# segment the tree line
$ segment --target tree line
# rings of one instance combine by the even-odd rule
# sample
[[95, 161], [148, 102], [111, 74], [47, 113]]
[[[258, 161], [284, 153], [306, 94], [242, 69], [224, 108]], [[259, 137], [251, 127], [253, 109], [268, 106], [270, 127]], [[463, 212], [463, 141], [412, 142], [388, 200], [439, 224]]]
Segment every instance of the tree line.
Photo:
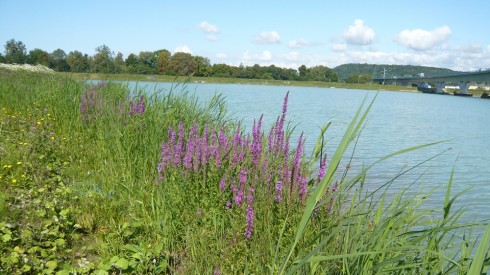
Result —
[[208, 58], [200, 56], [194, 56], [188, 53], [178, 52], [173, 54], [165, 49], [154, 51], [140, 51], [138, 55], [131, 53], [125, 59], [121, 51], [116, 54], [106, 45], [101, 45], [95, 49], [95, 54], [91, 56], [76, 50], [68, 53], [61, 49], [57, 49], [50, 53], [41, 49], [36, 48], [27, 52], [26, 47], [23, 42], [12, 39], [6, 42], [4, 54], [0, 54], [0, 63], [43, 65], [60, 72], [117, 74], [121, 73], [140, 74], [156, 74], [180, 76], [215, 77], [278, 80], [314, 81], [338, 82], [339, 78], [333, 69], [320, 65], [307, 68], [304, 64], [297, 69], [277, 67], [273, 65], [263, 66], [256, 64], [252, 66], [234, 66], [226, 64], [212, 64]]

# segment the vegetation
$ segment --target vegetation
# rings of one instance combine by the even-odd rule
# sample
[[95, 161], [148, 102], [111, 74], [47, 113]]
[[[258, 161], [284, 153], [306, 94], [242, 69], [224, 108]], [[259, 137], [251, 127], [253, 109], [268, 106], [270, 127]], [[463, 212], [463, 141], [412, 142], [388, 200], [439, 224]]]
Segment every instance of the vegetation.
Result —
[[5, 56], [0, 56], [0, 62], [21, 64], [44, 65], [58, 72], [89, 73], [118, 74], [124, 73], [150, 75], [187, 76], [230, 78], [276, 80], [337, 82], [339, 79], [333, 70], [325, 66], [320, 65], [309, 68], [303, 65], [297, 70], [277, 67], [273, 65], [264, 67], [257, 64], [250, 66], [233, 66], [225, 64], [212, 64], [208, 58], [192, 55], [188, 53], [178, 52], [172, 54], [166, 49], [154, 51], [141, 51], [138, 55], [130, 54], [124, 61], [122, 53], [115, 54], [108, 46], [104, 45], [95, 48], [96, 53], [92, 56], [87, 55], [75, 50], [68, 53], [59, 48], [51, 53], [36, 48], [28, 53], [23, 42], [12, 39], [5, 43]]
[[362, 64], [352, 64], [344, 64], [333, 68], [334, 72], [338, 75], [340, 79], [348, 79], [352, 75], [370, 75], [374, 78], [382, 78], [385, 76], [386, 78], [401, 77], [413, 77], [417, 76], [421, 73], [423, 73], [427, 76], [441, 74], [453, 73], [454, 71], [447, 69], [423, 66], [405, 65]]
[[[276, 122], [271, 129], [264, 130], [258, 117], [251, 134], [241, 131], [240, 123], [229, 118], [222, 98], [217, 96], [206, 106], [201, 106], [193, 96], [127, 90], [124, 86], [110, 82], [93, 85], [55, 74], [0, 69], [0, 273], [112, 274], [121, 273], [149, 274], [176, 273], [188, 274], [283, 273], [359, 274], [400, 273], [480, 274], [489, 264], [490, 225], [486, 230], [478, 249], [471, 233], [474, 228], [457, 221], [463, 211], [450, 207], [459, 194], [451, 195], [452, 176], [448, 179], [447, 194], [439, 209], [424, 209], [419, 207], [428, 194], [409, 195], [402, 192], [391, 198], [386, 193], [389, 183], [376, 193], [367, 193], [363, 188], [369, 167], [357, 175], [350, 175], [348, 165], [345, 169], [339, 164], [359, 134], [372, 102], [357, 112], [335, 154], [328, 160], [324, 154], [323, 139], [330, 125], [326, 123], [312, 157], [303, 154], [304, 137], [290, 141], [291, 129], [286, 128], [288, 93]], [[174, 89], [186, 89], [181, 84]]]

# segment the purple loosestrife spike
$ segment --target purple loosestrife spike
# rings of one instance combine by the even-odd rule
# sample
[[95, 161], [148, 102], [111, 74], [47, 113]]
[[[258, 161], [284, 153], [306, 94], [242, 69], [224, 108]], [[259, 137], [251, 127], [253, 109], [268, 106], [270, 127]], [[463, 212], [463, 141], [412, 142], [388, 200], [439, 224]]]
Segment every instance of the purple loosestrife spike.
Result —
[[277, 181], [276, 185], [275, 186], [276, 192], [275, 201], [280, 202], [282, 198], [282, 194], [283, 186], [281, 181]]
[[194, 166], [192, 166], [193, 160], [193, 156], [195, 149], [195, 147], [194, 140], [188, 140], [186, 147], [186, 150], [184, 158], [183, 157], [184, 166], [186, 169], [190, 169]]
[[86, 119], [87, 105], [87, 96], [85, 92], [83, 92], [81, 96], [80, 110], [82, 115], [82, 119], [84, 120]]
[[247, 178], [247, 171], [245, 170], [241, 170], [240, 172], [239, 179], [241, 184], [246, 184]]
[[145, 106], [143, 100], [143, 96], [140, 96], [138, 105], [137, 106], [137, 110], [136, 110], [139, 114], [143, 114], [145, 110]]
[[219, 186], [220, 190], [224, 191], [226, 188], [226, 182], [224, 178], [222, 179], [221, 180]]
[[236, 194], [234, 198], [234, 201], [236, 205], [241, 205], [243, 201], [244, 193], [244, 189], [242, 185]]
[[252, 235], [253, 231], [254, 209], [253, 211], [253, 208], [249, 205], [248, 204], [246, 213], [247, 223], [246, 228], [244, 234], [247, 239], [250, 239]]
[[179, 136], [177, 144], [174, 150], [174, 162], [175, 166], [180, 166], [182, 161], [183, 146], [185, 131], [184, 133], [184, 129], [182, 121], [180, 121], [179, 124]]
[[255, 122], [254, 120], [253, 130], [252, 137], [253, 135], [252, 145], [250, 150], [251, 152], [252, 162], [255, 166], [256, 170], [257, 168], [258, 170], [262, 152], [262, 144], [261, 127], [263, 116], [262, 114], [257, 124], [256, 126]]
[[300, 186], [299, 195], [302, 200], [306, 194], [308, 189], [307, 184], [307, 179], [303, 177], [300, 177], [299, 180]]
[[136, 107], [132, 101], [131, 100], [130, 105], [129, 115], [132, 116], [134, 115], [136, 111]]
[[253, 231], [254, 221], [254, 211], [252, 206], [253, 204], [254, 197], [253, 192], [254, 194], [254, 190], [253, 188], [249, 188], [247, 196], [247, 206], [246, 217], [247, 223], [246, 228], [244, 234], [247, 239], [250, 239], [252, 235]]
[[323, 178], [325, 176], [326, 170], [326, 163], [327, 165], [326, 160], [327, 156], [325, 156], [322, 161], [321, 161], [319, 170], [318, 171], [318, 175], [317, 179], [319, 183]]
[[216, 148], [214, 152], [215, 153], [214, 156], [215, 154], [216, 164], [217, 168], [221, 168], [222, 162], [219, 150], [216, 146]]
[[221, 147], [222, 146], [223, 146], [227, 144], [228, 142], [228, 138], [224, 131], [224, 126], [222, 126], [218, 134], [218, 141]]

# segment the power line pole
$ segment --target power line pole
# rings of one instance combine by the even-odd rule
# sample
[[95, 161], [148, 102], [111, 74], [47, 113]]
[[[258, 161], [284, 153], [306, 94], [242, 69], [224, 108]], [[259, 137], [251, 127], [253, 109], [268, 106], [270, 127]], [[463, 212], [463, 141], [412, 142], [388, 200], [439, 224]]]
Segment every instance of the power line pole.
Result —
[[386, 68], [383, 68], [383, 86], [385, 84], [386, 74], [387, 71]]

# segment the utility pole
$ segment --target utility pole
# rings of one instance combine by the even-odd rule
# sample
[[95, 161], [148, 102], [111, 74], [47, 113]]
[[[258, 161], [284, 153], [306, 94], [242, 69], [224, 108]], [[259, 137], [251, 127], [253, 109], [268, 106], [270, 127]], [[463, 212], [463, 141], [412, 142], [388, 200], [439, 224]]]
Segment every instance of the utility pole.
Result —
[[387, 72], [386, 68], [383, 68], [383, 85], [385, 85], [386, 73]]

